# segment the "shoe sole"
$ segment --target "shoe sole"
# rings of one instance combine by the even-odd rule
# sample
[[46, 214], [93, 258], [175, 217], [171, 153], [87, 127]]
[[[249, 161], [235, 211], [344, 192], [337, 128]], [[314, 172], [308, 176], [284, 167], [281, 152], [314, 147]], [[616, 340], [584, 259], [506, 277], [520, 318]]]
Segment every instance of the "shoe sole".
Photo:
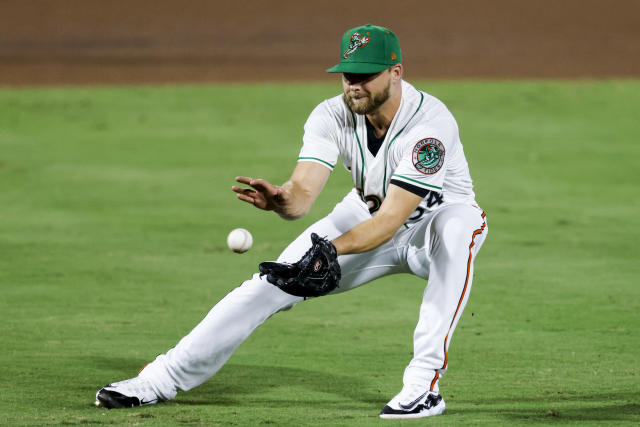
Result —
[[445, 409], [444, 401], [442, 401], [441, 404], [427, 410], [422, 411], [418, 413], [406, 414], [380, 414], [379, 417], [383, 419], [406, 419], [423, 418], [438, 415], [443, 413]]

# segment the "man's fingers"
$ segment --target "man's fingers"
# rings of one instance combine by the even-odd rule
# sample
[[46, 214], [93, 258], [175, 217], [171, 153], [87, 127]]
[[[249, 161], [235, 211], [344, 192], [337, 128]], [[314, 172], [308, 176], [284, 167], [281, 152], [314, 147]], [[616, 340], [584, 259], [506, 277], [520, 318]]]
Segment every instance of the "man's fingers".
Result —
[[277, 187], [274, 186], [268, 182], [263, 179], [256, 179], [254, 180], [250, 180], [252, 181], [248, 184], [258, 191], [271, 195], [275, 195], [277, 192]]
[[256, 193], [255, 190], [248, 188], [240, 187], [236, 186], [232, 186], [232, 191], [233, 191], [240, 194], [247, 194], [247, 195]]
[[[248, 185], [252, 187], [257, 191], [272, 196], [278, 193], [278, 187], [271, 184], [267, 181], [263, 179], [254, 179], [249, 177], [239, 176], [235, 178], [237, 182]], [[234, 188], [241, 188], [233, 185], [232, 189], [237, 192], [240, 192]]]
[[238, 182], [243, 184], [250, 185], [251, 181], [254, 181], [254, 179], [249, 177], [239, 176], [238, 176], [234, 179]]
[[238, 199], [246, 202], [251, 204], [255, 204], [255, 200], [254, 198], [241, 193], [238, 193], [237, 196]]
[[232, 189], [236, 194], [239, 200], [252, 204], [260, 209], [271, 210], [273, 209], [272, 200], [277, 197], [280, 191], [280, 187], [271, 184], [263, 179], [254, 179], [249, 177], [239, 176], [234, 179], [239, 183], [247, 185], [254, 188], [249, 188], [233, 185]]

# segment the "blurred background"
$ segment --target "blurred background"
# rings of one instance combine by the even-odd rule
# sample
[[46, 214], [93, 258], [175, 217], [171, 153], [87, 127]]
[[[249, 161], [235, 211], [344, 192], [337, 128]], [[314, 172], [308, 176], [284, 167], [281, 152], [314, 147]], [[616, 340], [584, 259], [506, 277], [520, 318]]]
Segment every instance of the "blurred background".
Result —
[[588, 78], [631, 77], [640, 75], [640, 0], [603, 1], [599, 0], [484, 0], [476, 1], [452, 0], [369, 0], [365, 2], [348, 2], [333, 0], [314, 2], [287, 0], [266, 1], [146, 0], [0, 0], [0, 85], [38, 85], [255, 81], [318, 81], [332, 79], [323, 72], [337, 61], [339, 37], [346, 29], [367, 23], [386, 26], [397, 32], [403, 48], [407, 78]]

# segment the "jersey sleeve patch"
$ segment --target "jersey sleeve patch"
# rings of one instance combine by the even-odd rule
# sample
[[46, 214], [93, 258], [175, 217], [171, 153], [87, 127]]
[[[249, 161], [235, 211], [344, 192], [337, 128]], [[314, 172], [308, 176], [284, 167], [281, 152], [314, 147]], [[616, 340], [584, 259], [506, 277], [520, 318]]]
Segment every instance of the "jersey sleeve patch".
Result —
[[424, 138], [417, 142], [412, 151], [412, 162], [416, 170], [426, 175], [432, 175], [438, 172], [444, 163], [445, 153], [444, 145], [438, 139], [432, 138]]

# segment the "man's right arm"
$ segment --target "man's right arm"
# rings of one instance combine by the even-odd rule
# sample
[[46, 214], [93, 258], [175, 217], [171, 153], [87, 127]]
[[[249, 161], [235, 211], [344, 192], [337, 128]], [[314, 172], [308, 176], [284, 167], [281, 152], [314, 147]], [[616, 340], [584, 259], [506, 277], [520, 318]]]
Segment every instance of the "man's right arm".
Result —
[[233, 186], [232, 190], [237, 193], [237, 198], [253, 205], [262, 210], [273, 210], [284, 219], [291, 220], [297, 219], [307, 214], [309, 210], [326, 183], [331, 172], [329, 168], [315, 162], [305, 161], [299, 161], [290, 179], [280, 186], [273, 185], [265, 180], [246, 177], [236, 177], [237, 182], [247, 185], [253, 188]]

